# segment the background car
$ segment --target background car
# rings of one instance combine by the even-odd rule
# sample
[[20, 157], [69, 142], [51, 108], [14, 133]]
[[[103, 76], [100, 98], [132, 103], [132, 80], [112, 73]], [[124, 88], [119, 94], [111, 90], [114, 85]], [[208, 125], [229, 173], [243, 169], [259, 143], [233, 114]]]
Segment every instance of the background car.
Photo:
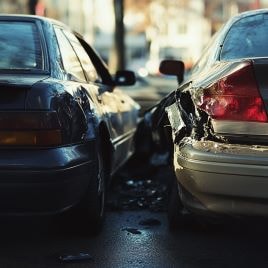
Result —
[[121, 90], [126, 93], [138, 103], [141, 106], [140, 113], [141, 118], [144, 114], [144, 113], [157, 104], [161, 99], [172, 91], [177, 84], [175, 79], [166, 78], [153, 76], [141, 77], [143, 76], [136, 76], [136, 82], [134, 86], [126, 86]]
[[34, 16], [0, 15], [0, 185], [0, 212], [11, 214], [59, 213], [72, 208], [75, 213], [74, 220], [87, 231], [99, 231], [104, 217], [106, 189], [110, 177], [134, 152], [133, 141], [138, 119], [139, 105], [115, 86], [135, 84], [134, 72], [120, 71], [112, 78], [106, 66], [89, 44], [78, 34], [73, 32], [65, 25], [57, 21]]
[[[268, 121], [268, 96], [267, 92], [268, 84], [267, 72], [268, 68], [268, 56], [267, 37], [266, 33], [268, 29], [268, 10], [259, 10], [243, 13], [232, 18], [212, 39], [199, 61], [195, 64], [189, 77], [171, 94], [159, 104], [154, 114], [155, 125], [163, 125], [169, 141], [167, 146], [175, 153], [173, 159], [176, 178], [172, 184], [168, 214], [170, 227], [174, 227], [183, 222], [185, 209], [197, 215], [222, 216], [226, 215], [239, 216], [268, 216]], [[161, 72], [183, 77], [183, 63], [178, 61], [163, 61], [160, 67]]]

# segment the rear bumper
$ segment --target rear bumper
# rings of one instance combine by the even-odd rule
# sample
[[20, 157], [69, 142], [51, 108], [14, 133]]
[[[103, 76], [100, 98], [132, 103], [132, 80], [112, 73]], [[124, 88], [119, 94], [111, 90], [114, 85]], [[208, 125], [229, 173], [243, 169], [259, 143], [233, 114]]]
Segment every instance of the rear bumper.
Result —
[[95, 167], [95, 154], [94, 143], [90, 144], [65, 147], [49, 149], [31, 150], [0, 150], [0, 214], [34, 214], [38, 213], [45, 214], [58, 213], [71, 207], [79, 201], [85, 193], [87, 189]]
[[263, 147], [259, 148], [252, 146], [228, 145], [212, 142], [204, 142], [197, 141], [187, 143], [182, 146], [176, 146], [175, 150], [174, 161], [176, 176], [179, 183], [183, 187], [180, 187], [180, 195], [185, 206], [194, 211], [200, 213], [214, 213], [238, 215], [253, 215], [268, 216], [268, 147]]

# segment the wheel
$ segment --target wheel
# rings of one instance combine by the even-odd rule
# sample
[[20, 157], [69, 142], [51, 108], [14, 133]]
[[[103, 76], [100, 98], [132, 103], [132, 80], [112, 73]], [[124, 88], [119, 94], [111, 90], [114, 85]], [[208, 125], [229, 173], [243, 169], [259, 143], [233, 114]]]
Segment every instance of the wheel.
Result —
[[171, 186], [170, 195], [169, 199], [167, 213], [168, 211], [168, 221], [170, 230], [174, 230], [178, 228], [179, 226], [184, 225], [184, 217], [183, 212], [184, 208], [182, 202], [181, 202], [178, 190], [178, 186], [176, 178], [175, 177], [172, 181]]
[[91, 234], [96, 234], [101, 231], [105, 214], [106, 192], [106, 183], [108, 174], [105, 169], [103, 158], [99, 149], [98, 154], [98, 161], [90, 183], [87, 191], [84, 197], [78, 206], [77, 213], [78, 211], [78, 218], [83, 226], [84, 231]]
[[92, 177], [87, 190], [84, 196], [78, 204], [74, 208], [67, 212], [61, 217], [60, 221], [68, 222], [68, 226], [78, 234], [97, 234], [101, 231], [105, 215], [106, 191], [106, 183], [108, 179], [109, 173], [105, 166], [103, 158], [101, 149], [96, 149], [97, 153], [97, 158], [98, 160], [95, 166]]

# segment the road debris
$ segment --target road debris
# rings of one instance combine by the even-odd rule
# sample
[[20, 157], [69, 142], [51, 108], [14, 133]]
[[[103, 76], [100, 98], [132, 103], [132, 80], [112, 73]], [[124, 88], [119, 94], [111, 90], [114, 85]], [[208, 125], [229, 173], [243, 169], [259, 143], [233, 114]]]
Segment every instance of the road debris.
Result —
[[137, 230], [139, 229], [133, 228], [123, 228], [122, 231], [127, 231], [128, 233], [135, 234], [142, 234], [141, 231]]
[[166, 207], [167, 185], [162, 183], [157, 180], [145, 179], [132, 179], [122, 178], [120, 182], [115, 186], [114, 190], [116, 193], [116, 198], [110, 200], [108, 203], [109, 208], [113, 210], [128, 210], [145, 209], [149, 209], [152, 211], [165, 211]]
[[93, 260], [93, 258], [90, 254], [86, 253], [84, 253], [80, 252], [80, 253], [73, 255], [61, 255], [59, 258], [60, 261], [63, 262], [80, 262]]
[[146, 160], [140, 154], [134, 155], [118, 173], [114, 175], [114, 179], [110, 188], [107, 206], [111, 211], [134, 210], [149, 210], [155, 212], [161, 212], [166, 211], [167, 205], [169, 186], [175, 175], [174, 172], [173, 167], [170, 165], [153, 166], [148, 159]]

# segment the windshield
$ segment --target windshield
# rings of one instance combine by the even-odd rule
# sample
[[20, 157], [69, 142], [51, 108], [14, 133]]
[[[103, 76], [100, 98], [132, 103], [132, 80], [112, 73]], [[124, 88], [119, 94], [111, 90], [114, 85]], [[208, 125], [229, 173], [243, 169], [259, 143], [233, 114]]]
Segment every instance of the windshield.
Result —
[[42, 70], [43, 68], [42, 52], [41, 47], [39, 36], [37, 28], [35, 24], [30, 22], [5, 22], [1, 21], [0, 24], [0, 70]]
[[260, 14], [258, 15], [250, 16], [243, 18], [235, 23], [229, 31], [226, 36], [221, 53], [221, 59], [225, 60], [242, 58], [263, 57], [268, 57], [268, 45], [267, 47], [268, 39], [267, 35], [268, 27], [268, 14]]

